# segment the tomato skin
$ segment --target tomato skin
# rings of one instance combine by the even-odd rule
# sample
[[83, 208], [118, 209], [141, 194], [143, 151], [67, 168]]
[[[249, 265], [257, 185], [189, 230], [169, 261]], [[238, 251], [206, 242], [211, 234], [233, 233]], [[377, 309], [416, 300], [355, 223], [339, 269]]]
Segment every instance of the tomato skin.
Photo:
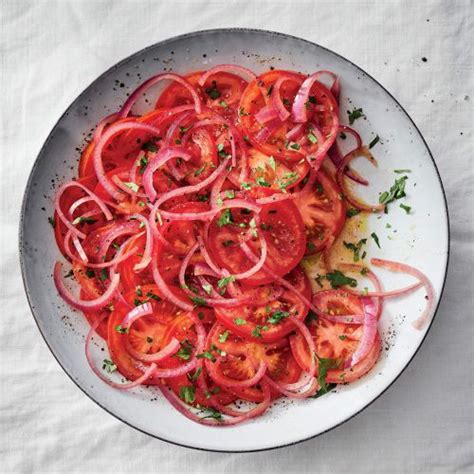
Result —
[[304, 223], [307, 242], [306, 255], [314, 254], [321, 251], [329, 245], [340, 233], [344, 226], [346, 218], [346, 207], [342, 197], [341, 191], [334, 179], [330, 177], [328, 173], [322, 169], [319, 169], [315, 184], [312, 189], [304, 192], [297, 193], [294, 201], [300, 212]]
[[[301, 371], [292, 354], [287, 338], [282, 338], [274, 343], [256, 342], [243, 337], [217, 322], [209, 332], [207, 349], [216, 348], [216, 353], [222, 350], [225, 355], [220, 358], [220, 369], [223, 376], [235, 380], [245, 380], [253, 376], [255, 372], [255, 362], [264, 361], [267, 366], [267, 375], [278, 383], [294, 383], [299, 379]], [[262, 401], [262, 391], [256, 387], [236, 389], [232, 387], [229, 391], [246, 400], [258, 403]], [[272, 399], [280, 396], [279, 392], [272, 391]]]
[[[264, 205], [260, 213], [261, 224], [257, 231], [264, 235], [267, 243], [267, 257], [266, 264], [277, 276], [282, 276], [288, 273], [299, 264], [304, 254], [306, 246], [303, 222], [297, 208], [290, 200], [286, 200]], [[227, 269], [233, 275], [247, 270], [255, 264], [248, 258], [238, 244], [240, 238], [244, 236], [253, 216], [237, 210], [229, 211], [235, 224], [219, 225], [219, 214], [212, 222], [209, 229], [208, 247], [214, 260], [219, 266]], [[259, 271], [250, 277], [241, 281], [245, 284], [253, 286], [271, 282], [275, 279], [263, 270]], [[250, 196], [255, 198], [269, 196], [274, 192], [268, 188], [256, 187], [249, 192]], [[248, 242], [255, 254], [259, 255], [259, 239], [255, 238]], [[241, 229], [239, 223], [246, 226]], [[226, 244], [231, 241], [231, 245]]]
[[[220, 323], [238, 335], [252, 341], [265, 342], [276, 342], [287, 335], [294, 330], [294, 326], [292, 322], [284, 318], [276, 324], [268, 323], [268, 319], [277, 311], [285, 311], [295, 315], [300, 320], [304, 320], [308, 312], [308, 308], [303, 304], [298, 296], [286, 288], [282, 295], [274, 301], [263, 305], [247, 306], [241, 306], [231, 309], [216, 308], [216, 316]], [[286, 277], [305, 297], [310, 298], [311, 288], [309, 281], [305, 273], [298, 267]], [[255, 333], [257, 326], [262, 327], [267, 327], [267, 329], [261, 329], [257, 337]], [[244, 320], [246, 324], [239, 324], [235, 322], [240, 319]], [[266, 287], [271, 292], [271, 287]], [[256, 301], [260, 300], [256, 297]]]

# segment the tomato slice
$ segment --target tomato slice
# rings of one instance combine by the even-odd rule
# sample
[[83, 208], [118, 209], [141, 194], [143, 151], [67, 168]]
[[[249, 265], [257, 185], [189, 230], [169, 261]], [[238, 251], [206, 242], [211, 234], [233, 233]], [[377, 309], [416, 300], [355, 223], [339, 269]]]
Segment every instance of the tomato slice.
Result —
[[[165, 339], [166, 331], [170, 323], [176, 319], [177, 308], [162, 298], [157, 287], [153, 285], [143, 285], [137, 294], [137, 290], [128, 292], [124, 297], [132, 305], [139, 304], [146, 301], [150, 302], [153, 308], [153, 314], [138, 319], [131, 326], [128, 334], [124, 334], [117, 330], [129, 310], [124, 304], [119, 302], [114, 305], [114, 310], [109, 317], [108, 332], [108, 346], [112, 360], [122, 375], [130, 380], [134, 380], [142, 375], [144, 363], [136, 361], [125, 348], [127, 339], [134, 349], [145, 354], [157, 353], [169, 341]], [[146, 295], [154, 295], [153, 298]]]
[[[283, 287], [279, 289], [282, 293], [279, 297], [269, 303], [251, 306], [241, 306], [230, 309], [216, 308], [216, 317], [223, 325], [230, 329], [236, 334], [253, 341], [274, 342], [287, 335], [294, 330], [294, 325], [287, 318], [290, 313], [299, 319], [304, 320], [308, 310], [295, 293]], [[309, 299], [311, 292], [310, 283], [304, 272], [298, 267], [285, 277], [289, 282]], [[260, 288], [263, 296], [265, 292], [267, 296], [273, 292], [278, 291], [275, 285], [268, 285]], [[266, 298], [255, 298], [256, 302]]]
[[335, 180], [325, 171], [320, 168], [314, 186], [308, 191], [297, 193], [294, 201], [301, 214], [305, 228], [307, 242], [306, 255], [310, 255], [318, 252], [324, 249], [343, 229], [346, 217], [346, 208], [343, 200], [341, 191]]
[[[276, 81], [283, 75], [292, 79], [283, 82], [280, 89], [280, 95], [289, 112], [297, 93], [306, 76], [290, 71], [273, 70], [263, 74], [249, 84], [242, 95], [240, 103], [240, 123], [245, 135], [247, 135], [252, 145], [267, 155], [284, 160], [297, 161], [316, 152], [321, 144], [318, 141], [314, 132], [314, 126], [320, 131], [322, 137], [326, 137], [330, 132], [334, 119], [334, 115], [338, 109], [338, 105], [330, 91], [320, 83], [316, 81], [310, 91], [310, 100], [307, 104], [309, 123], [301, 132], [297, 142], [293, 143], [287, 139], [287, 133], [298, 125], [292, 121], [291, 117], [284, 122], [280, 122], [276, 119], [276, 128], [266, 140], [259, 138], [259, 132], [265, 127], [256, 120], [256, 114], [264, 107], [269, 104], [272, 89]], [[313, 134], [311, 140], [306, 137]]]
[[[303, 222], [297, 207], [290, 200], [286, 200], [264, 205], [260, 213], [261, 224], [257, 232], [262, 232], [267, 242], [267, 257], [266, 264], [275, 274], [282, 276], [291, 271], [301, 260], [304, 254], [306, 246], [306, 241]], [[222, 213], [216, 216], [210, 225], [208, 243], [209, 249], [216, 263], [220, 266], [225, 268], [232, 274], [243, 272], [251, 268], [254, 264], [245, 254], [238, 244], [252, 224], [252, 215], [243, 210], [225, 210], [230, 219], [226, 219], [227, 224], [222, 225]], [[248, 285], [257, 285], [270, 282], [274, 279], [262, 270], [242, 281]], [[249, 192], [252, 197], [270, 196], [274, 192], [268, 188], [256, 187]], [[255, 235], [249, 244], [256, 255], [260, 254], [260, 241]]]
[[306, 160], [302, 160], [296, 163], [292, 163], [285, 160], [281, 160], [270, 157], [254, 148], [248, 151], [249, 157], [250, 177], [256, 182], [265, 182], [270, 188], [280, 192], [284, 191], [288, 191], [298, 185], [305, 177], [309, 171], [310, 167]]
[[135, 254], [134, 254], [119, 264], [119, 272], [121, 276], [121, 283], [125, 291], [134, 290], [139, 284], [149, 284], [154, 282], [153, 277], [151, 272], [150, 265], [138, 273], [134, 271], [134, 266], [140, 262], [142, 258], [139, 254], [143, 254], [146, 243], [146, 235], [140, 235], [130, 240], [130, 242], [124, 247], [123, 252], [125, 253], [134, 247], [138, 248]]
[[[197, 221], [180, 221], [177, 220], [164, 224], [159, 231], [170, 245], [168, 247], [159, 241], [156, 244], [156, 253], [158, 261], [158, 267], [162, 276], [166, 282], [179, 285], [177, 278], [183, 257], [188, 253], [191, 248], [196, 242], [196, 236], [199, 235], [202, 223]], [[208, 204], [201, 202], [187, 202], [173, 207], [170, 212], [180, 213], [191, 212], [204, 212], [210, 209]], [[197, 255], [190, 262], [195, 263], [202, 260], [201, 255]]]
[[[323, 318], [311, 319], [307, 324], [316, 346], [316, 353], [319, 358], [332, 359], [338, 367], [327, 371], [326, 381], [330, 383], [342, 383], [351, 382], [361, 377], [371, 369], [378, 359], [381, 348], [380, 336], [378, 335], [371, 350], [364, 359], [349, 369], [344, 369], [344, 363], [352, 357], [360, 342], [364, 330], [361, 325], [337, 323], [329, 321]], [[321, 296], [318, 300], [320, 310], [333, 314], [353, 314], [361, 310], [361, 303], [356, 301], [359, 297], [341, 293], [337, 302], [338, 297], [333, 294], [331, 298], [327, 292], [320, 292]], [[308, 368], [310, 364], [310, 355], [306, 343], [299, 333], [292, 337], [292, 351], [295, 358], [301, 368]]]
[[[272, 343], [253, 342], [241, 337], [233, 331], [220, 324], [216, 323], [209, 333], [207, 350], [216, 355], [221, 354], [219, 371], [226, 377], [235, 380], [245, 380], [250, 378], [255, 374], [255, 362], [264, 361], [267, 365], [267, 375], [275, 381], [283, 383], [294, 383], [299, 379], [301, 371], [292, 354], [287, 337]], [[260, 389], [256, 387], [241, 389], [228, 389], [243, 399], [255, 402], [261, 401], [262, 393]], [[278, 392], [272, 392], [273, 398], [280, 396]]]

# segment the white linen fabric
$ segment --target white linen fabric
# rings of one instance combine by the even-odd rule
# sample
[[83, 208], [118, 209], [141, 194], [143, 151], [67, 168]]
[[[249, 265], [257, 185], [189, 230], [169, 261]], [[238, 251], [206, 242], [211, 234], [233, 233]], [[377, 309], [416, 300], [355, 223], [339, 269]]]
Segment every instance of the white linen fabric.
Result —
[[[0, 180], [1, 184], [0, 367], [0, 472], [121, 472], [201, 473], [223, 472], [374, 473], [421, 472], [425, 473], [473, 472], [473, 275], [474, 263], [472, 121], [473, 86], [473, 4], [470, 0], [430, 1], [229, 1], [34, 1], [2, 0], [0, 4], [1, 38], [1, 119]], [[106, 413], [80, 391], [62, 371], [41, 338], [27, 304], [20, 275], [17, 236], [20, 205], [26, 181], [38, 151], [59, 116], [72, 101], [97, 76], [119, 60], [148, 45], [171, 36], [195, 30], [231, 26], [262, 28], [284, 32], [311, 40], [342, 54], [374, 76], [398, 99], [419, 126], [433, 152], [445, 186], [451, 217], [451, 259], [444, 297], [432, 329], [418, 355], [397, 382], [365, 411], [328, 434], [292, 447], [254, 454], [227, 454], [200, 452], [167, 444], [137, 432]]]

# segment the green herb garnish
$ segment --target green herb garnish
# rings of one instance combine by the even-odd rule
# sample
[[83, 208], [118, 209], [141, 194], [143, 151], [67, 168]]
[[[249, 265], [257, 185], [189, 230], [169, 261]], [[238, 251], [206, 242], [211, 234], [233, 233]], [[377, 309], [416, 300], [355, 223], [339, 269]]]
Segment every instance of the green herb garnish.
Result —
[[354, 279], [346, 276], [339, 270], [334, 270], [334, 271], [326, 274], [325, 277], [330, 283], [332, 288], [335, 289], [345, 285], [348, 285], [352, 287], [356, 287], [358, 282]]
[[380, 140], [380, 138], [377, 134], [376, 137], [371, 141], [369, 145], [369, 149], [373, 148]]
[[376, 233], [374, 232], [370, 234], [372, 235], [371, 236], [375, 242], [378, 247], [381, 248], [380, 245], [379, 239]]
[[363, 109], [361, 108], [355, 108], [351, 111], [347, 111], [348, 116], [349, 120], [349, 124], [351, 125], [358, 119], [365, 116], [363, 113]]

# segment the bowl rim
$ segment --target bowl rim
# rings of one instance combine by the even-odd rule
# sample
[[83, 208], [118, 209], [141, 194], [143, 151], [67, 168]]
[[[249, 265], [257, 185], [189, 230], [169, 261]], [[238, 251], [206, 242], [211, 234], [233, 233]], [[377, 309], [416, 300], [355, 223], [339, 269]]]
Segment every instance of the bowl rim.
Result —
[[[264, 29], [232, 27], [199, 30], [167, 38], [140, 49], [111, 66], [91, 82], [70, 104], [56, 122], [42, 146], [35, 160], [31, 170], [24, 190], [20, 214], [18, 236], [20, 265], [23, 285], [29, 306], [37, 327], [45, 343], [61, 368], [77, 387], [91, 400], [105, 411], [117, 419], [135, 430], [159, 440], [178, 446], [201, 451], [210, 452], [235, 453], [249, 453], [267, 451], [292, 446], [313, 439], [333, 430], [352, 419], [371, 405], [385, 393], [402, 375], [420, 350], [431, 328], [440, 306], [446, 283], [450, 258], [450, 244], [451, 240], [449, 211], [446, 194], [440, 174], [432, 153], [422, 133], [406, 110], [399, 102], [381, 83], [352, 61], [326, 47], [314, 42], [289, 34]], [[27, 200], [35, 172], [48, 144], [62, 120], [67, 115], [69, 111], [94, 84], [122, 65], [147, 51], [156, 47], [166, 45], [175, 41], [204, 35], [221, 34], [228, 33], [249, 33], [276, 36], [299, 41], [318, 48], [348, 63], [369, 78], [389, 96], [396, 104], [409, 121], [425, 146], [436, 172], [443, 197], [446, 220], [447, 249], [443, 280], [437, 304], [434, 310], [433, 315], [424, 335], [413, 355], [400, 372], [376, 397], [359, 410], [335, 425], [317, 434], [290, 442], [264, 448], [237, 450], [203, 448], [173, 441], [142, 429], [123, 419], [99, 402], [84, 389], [74, 378], [73, 374], [68, 372], [54, 352], [39, 324], [39, 318], [30, 295], [26, 275], [24, 251], [24, 224]]]

